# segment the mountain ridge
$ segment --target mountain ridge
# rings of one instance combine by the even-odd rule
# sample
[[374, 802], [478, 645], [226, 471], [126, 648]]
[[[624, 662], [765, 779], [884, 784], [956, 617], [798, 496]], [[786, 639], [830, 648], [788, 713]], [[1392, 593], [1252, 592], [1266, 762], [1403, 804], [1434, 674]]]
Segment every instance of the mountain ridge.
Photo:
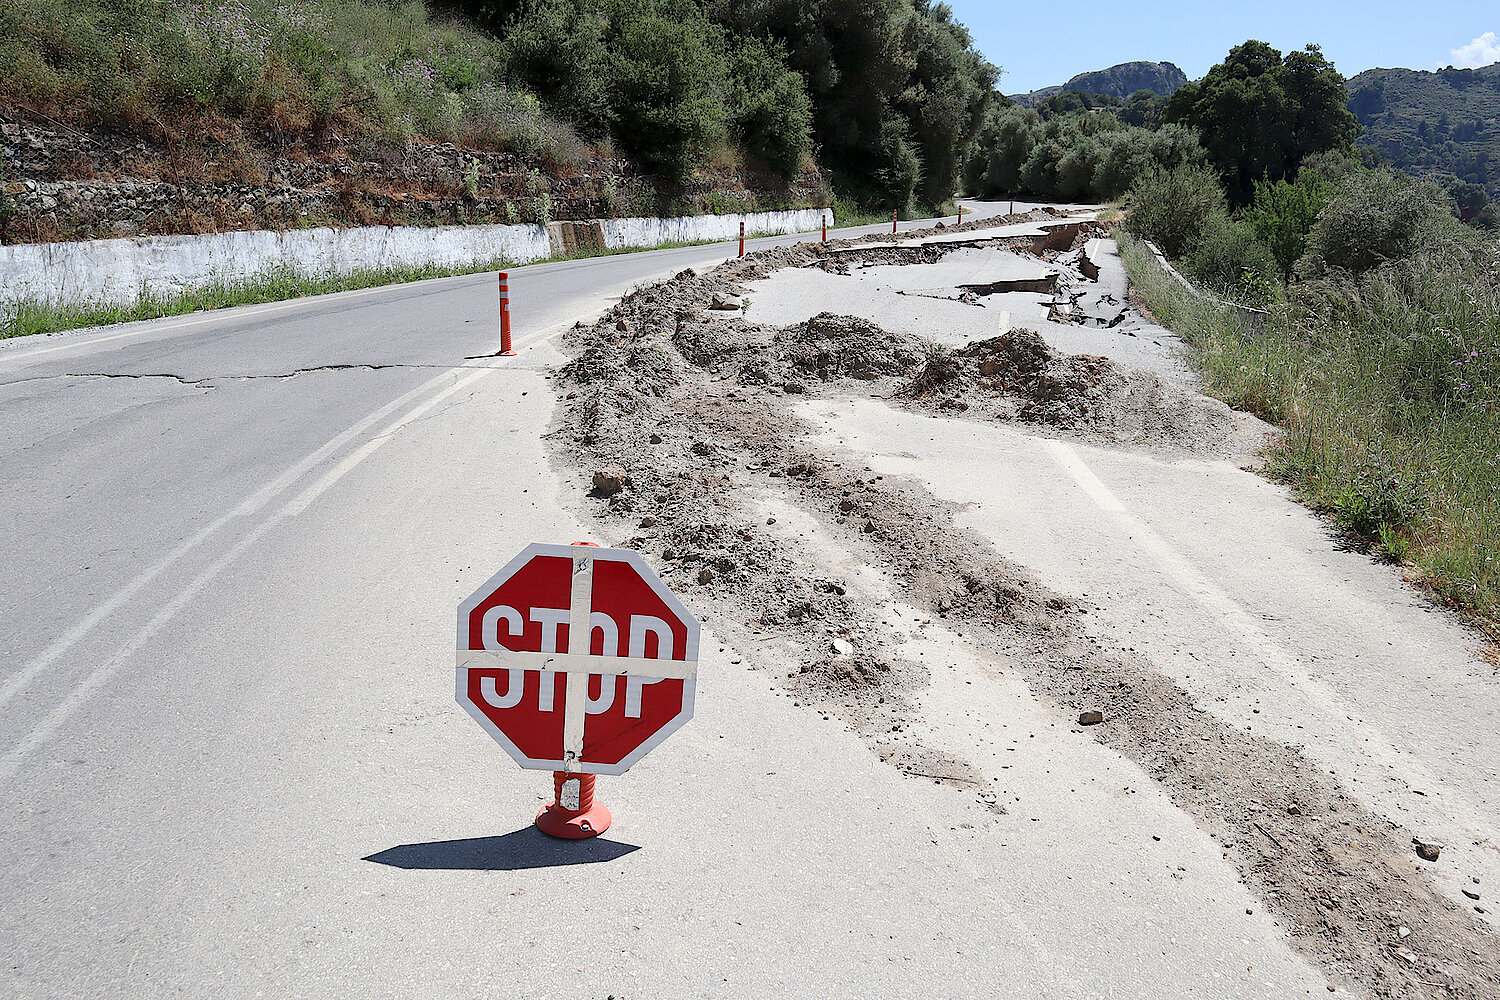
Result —
[[1172, 62], [1131, 61], [1114, 65], [1104, 69], [1077, 74], [1062, 85], [1047, 87], [1024, 94], [1009, 95], [1010, 100], [1024, 106], [1030, 106], [1057, 94], [1075, 90], [1118, 97], [1123, 100], [1140, 90], [1150, 90], [1162, 96], [1168, 96], [1189, 80], [1184, 72]]

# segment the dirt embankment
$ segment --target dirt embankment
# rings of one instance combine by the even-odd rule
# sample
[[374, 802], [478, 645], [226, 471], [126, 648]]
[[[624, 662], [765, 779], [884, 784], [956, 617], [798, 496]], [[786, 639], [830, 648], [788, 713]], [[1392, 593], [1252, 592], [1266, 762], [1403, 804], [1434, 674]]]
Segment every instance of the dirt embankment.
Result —
[[[1139, 764], [1217, 840], [1264, 907], [1278, 915], [1295, 944], [1329, 969], [1331, 977], [1381, 997], [1493, 997], [1500, 994], [1500, 952], [1486, 929], [1409, 868], [1409, 833], [1373, 814], [1298, 750], [1224, 724], [1139, 655], [1101, 649], [1083, 627], [1090, 607], [1052, 591], [954, 521], [954, 512], [917, 485], [873, 474], [847, 455], [812, 447], [794, 404], [806, 394], [859, 392], [932, 404], [981, 396], [1005, 401], [1007, 420], [1056, 422], [1106, 438], [1117, 431], [1131, 378], [1103, 359], [1060, 356], [1023, 331], [944, 354], [857, 320], [825, 314], [788, 328], [757, 326], [708, 306], [780, 267], [824, 265], [849, 244], [797, 246], [754, 254], [701, 275], [689, 271], [628, 296], [598, 324], [574, 329], [566, 342], [575, 358], [555, 375], [564, 404], [553, 440], [560, 460], [585, 482], [601, 467], [596, 514], [662, 571], [671, 584], [714, 604], [716, 629], [740, 650], [795, 635], [802, 665], [780, 680], [801, 704], [847, 721], [886, 760], [909, 774], [939, 775], [998, 810], [972, 780], [972, 765], [923, 747], [911, 696], [929, 682], [925, 668], [901, 660], [896, 635], [849, 595], [848, 581], [825, 575], [774, 531], [755, 499], [773, 496], [812, 515], [888, 581], [900, 599], [1016, 665], [1036, 692], [1067, 718], [1104, 706], [1107, 719], [1087, 731]], [[1130, 401], [1148, 440], [1183, 444], [1214, 427], [1161, 389]]]
[[491, 224], [637, 216], [668, 216], [829, 204], [823, 177], [812, 169], [789, 181], [759, 170], [705, 171], [683, 185], [643, 172], [628, 160], [601, 158], [582, 150], [569, 162], [541, 162], [448, 144], [345, 141], [332, 136], [317, 144], [267, 143], [226, 122], [189, 133], [164, 131], [155, 138], [72, 128], [20, 111], [0, 112], [0, 242], [23, 242], [327, 226]]

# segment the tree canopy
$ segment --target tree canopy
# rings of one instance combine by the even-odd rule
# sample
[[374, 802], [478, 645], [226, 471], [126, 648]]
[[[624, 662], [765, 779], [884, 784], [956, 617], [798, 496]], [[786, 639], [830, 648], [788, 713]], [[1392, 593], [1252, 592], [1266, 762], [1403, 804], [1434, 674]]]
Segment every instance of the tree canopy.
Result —
[[1318, 152], [1349, 149], [1358, 133], [1358, 122], [1345, 105], [1348, 98], [1344, 79], [1314, 44], [1285, 56], [1267, 43], [1251, 40], [1233, 48], [1224, 62], [1214, 66], [1201, 81], [1184, 85], [1172, 95], [1163, 118], [1165, 122], [1186, 124], [1199, 132], [1211, 163], [1221, 172], [1229, 199], [1238, 206], [1250, 203], [1257, 182], [1293, 178], [1305, 158]]
[[866, 204], [902, 207], [915, 200], [936, 206], [954, 195], [962, 160], [993, 97], [998, 70], [983, 59], [947, 5], [926, 0], [453, 0], [448, 4], [474, 17], [499, 39], [506, 53], [506, 76], [537, 94], [549, 112], [573, 123], [588, 140], [608, 138], [653, 168], [680, 175], [726, 141], [771, 168], [790, 173], [815, 152], [840, 185]]

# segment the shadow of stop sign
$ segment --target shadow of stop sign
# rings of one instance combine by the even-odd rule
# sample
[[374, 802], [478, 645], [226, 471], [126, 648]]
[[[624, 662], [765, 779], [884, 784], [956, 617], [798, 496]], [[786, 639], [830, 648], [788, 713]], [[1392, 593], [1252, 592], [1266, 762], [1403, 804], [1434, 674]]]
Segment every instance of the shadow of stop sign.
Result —
[[692, 717], [700, 624], [635, 551], [537, 543], [528, 547], [458, 607], [456, 700], [522, 767], [589, 774], [619, 775]]

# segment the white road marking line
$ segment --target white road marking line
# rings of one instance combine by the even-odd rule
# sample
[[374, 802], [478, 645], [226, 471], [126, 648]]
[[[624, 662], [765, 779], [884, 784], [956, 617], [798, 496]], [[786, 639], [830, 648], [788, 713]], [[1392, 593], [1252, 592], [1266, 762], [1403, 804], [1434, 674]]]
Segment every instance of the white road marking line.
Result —
[[377, 422], [451, 375], [446, 373], [414, 389], [366, 417], [320, 447], [227, 513], [221, 516], [175, 547], [164, 557], [139, 574], [19, 671], [8, 678], [0, 688], [0, 707], [4, 705], [101, 623], [166, 570], [233, 520], [252, 515], [273, 501], [319, 464]]
[[1482, 815], [1484, 811], [1467, 801], [1467, 797], [1397, 749], [1381, 729], [1353, 719], [1347, 704], [1332, 685], [1301, 669], [1297, 658], [1260, 626], [1259, 619], [1139, 518], [1128, 512], [1123, 503], [1093, 473], [1070, 444], [1052, 439], [1046, 445], [1077, 483], [1101, 509], [1112, 513], [1136, 545], [1155, 561], [1162, 575], [1184, 596], [1215, 617], [1233, 639], [1320, 712], [1337, 721], [1344, 730], [1356, 734], [1362, 752], [1416, 787], [1443, 788], [1444, 803], [1428, 800], [1428, 805], [1448, 820], [1473, 833], [1476, 842], [1490, 834], [1474, 825], [1471, 817]]
[[[101, 622], [117, 611], [169, 568], [234, 520], [255, 514], [289, 490], [313, 469], [379, 422], [456, 374], [465, 371], [490, 371], [509, 366], [510, 359], [498, 359], [497, 366], [478, 369], [465, 365], [448, 370], [385, 405], [327, 442], [227, 513], [212, 522], [174, 548], [164, 557], [144, 570], [81, 620], [72, 628], [0, 685], [0, 707], [4, 706], [99, 626]], [[517, 340], [517, 346], [528, 346], [548, 338], [572, 323], [562, 322]], [[361, 449], [355, 464], [378, 445], [371, 441]], [[347, 460], [329, 475], [341, 476], [351, 468]]]
[[[52, 736], [109, 680], [117, 673], [127, 660], [193, 601], [208, 584], [273, 528], [304, 510], [358, 464], [345, 461], [331, 474], [323, 477], [275, 513], [258, 524], [218, 559], [205, 569], [151, 618], [130, 641], [91, 673], [62, 700], [29, 735], [7, 753], [0, 765], [0, 783], [6, 782], [15, 775], [28, 756]], [[402, 428], [421, 417], [447, 398], [480, 380], [496, 369], [476, 369], [427, 401], [413, 408], [382, 429], [373, 440], [375, 447], [360, 449], [361, 461]]]
[[1125, 512], [1125, 507], [1119, 500], [1093, 473], [1070, 445], [1065, 442], [1056, 440], [1046, 440], [1046, 446], [1056, 459], [1073, 477], [1078, 486], [1102, 509], [1113, 512]]

